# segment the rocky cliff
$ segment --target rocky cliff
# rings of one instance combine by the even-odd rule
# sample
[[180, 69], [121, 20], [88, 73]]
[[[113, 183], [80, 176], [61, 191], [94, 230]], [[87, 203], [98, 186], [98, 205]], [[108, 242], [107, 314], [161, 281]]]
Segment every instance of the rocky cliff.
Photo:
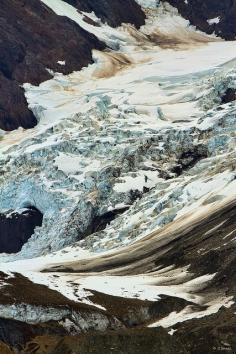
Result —
[[185, 1], [177, 0], [167, 0], [171, 5], [177, 8], [179, 12], [195, 26], [199, 29], [207, 33], [212, 34], [219, 36], [228, 40], [234, 40], [236, 36], [236, 26], [235, 22], [236, 10], [236, 0], [225, 0], [221, 1], [207, 0], [189, 0]]
[[[42, 2], [38, 0], [32, 0], [28, 2], [21, 0], [8, 1], [2, 0], [0, 14], [0, 29], [1, 33], [0, 52], [0, 84], [1, 88], [0, 109], [0, 128], [4, 130], [11, 130], [16, 129], [20, 126], [24, 128], [31, 128], [37, 124], [36, 116], [29, 110], [21, 85], [25, 83], [38, 84], [52, 77], [52, 72], [59, 72], [66, 74], [78, 70], [92, 62], [92, 49], [104, 49], [105, 45], [94, 36], [66, 17], [59, 17]], [[124, 3], [120, 0], [113, 4], [106, 2], [98, 2], [95, 7], [88, 2], [78, 3], [78, 9], [82, 11], [97, 11], [99, 16], [102, 11], [102, 18], [116, 27], [123, 22], [131, 22], [139, 26], [144, 23], [144, 15], [139, 6], [132, 0], [124, 7]]]

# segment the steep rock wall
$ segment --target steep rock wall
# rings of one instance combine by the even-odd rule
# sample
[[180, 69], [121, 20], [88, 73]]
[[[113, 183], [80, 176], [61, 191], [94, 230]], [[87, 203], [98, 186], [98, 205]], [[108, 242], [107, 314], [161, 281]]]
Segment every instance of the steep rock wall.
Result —
[[[10, 1], [4, 0], [1, 2], [0, 17], [0, 30], [1, 34], [0, 49], [0, 85], [1, 89], [0, 108], [0, 128], [4, 130], [12, 130], [21, 126], [25, 128], [30, 128], [36, 125], [37, 121], [33, 114], [29, 111], [23, 90], [19, 85], [28, 82], [36, 85], [48, 79], [52, 76], [47, 70], [59, 71], [66, 74], [75, 70], [79, 70], [84, 66], [92, 62], [92, 57], [91, 50], [94, 48], [103, 50], [104, 46], [96, 37], [85, 31], [73, 22], [66, 18], [57, 16], [52, 11], [39, 1], [33, 0], [26, 2], [22, 0], [16, 0]], [[65, 66], [57, 63], [61, 60], [65, 60]]]
[[124, 23], [131, 23], [138, 27], [139, 27], [145, 23], [145, 15], [141, 8], [135, 1], [131, 0], [113, 0], [112, 3], [108, 0], [96, 0], [98, 1], [90, 0], [64, 0], [68, 3], [76, 7], [81, 11], [90, 12], [94, 12], [98, 18], [107, 23], [111, 26], [116, 27]]
[[178, 9], [182, 16], [189, 20], [195, 26], [199, 29], [205, 32], [210, 34], [214, 33], [219, 36], [228, 40], [233, 40], [236, 36], [236, 24], [235, 20], [236, 12], [236, 0], [225, 0], [221, 1], [209, 0], [190, 0], [186, 1], [178, 0], [167, 0], [170, 4]]

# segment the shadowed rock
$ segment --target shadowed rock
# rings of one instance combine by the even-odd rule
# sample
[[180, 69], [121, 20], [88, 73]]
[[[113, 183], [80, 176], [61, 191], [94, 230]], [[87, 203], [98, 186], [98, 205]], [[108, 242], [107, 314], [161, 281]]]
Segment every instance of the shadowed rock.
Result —
[[225, 0], [221, 1], [209, 0], [190, 0], [186, 1], [178, 0], [168, 0], [168, 2], [179, 10], [179, 12], [195, 26], [199, 29], [205, 32], [210, 34], [214, 33], [219, 36], [228, 40], [235, 39], [236, 35], [236, 24], [235, 20], [236, 12], [236, 0]]
[[[10, 1], [4, 0], [1, 2], [0, 17], [0, 30], [1, 34], [0, 49], [0, 85], [1, 89], [0, 108], [0, 128], [7, 130], [12, 130], [21, 126], [25, 128], [30, 128], [36, 125], [37, 121], [33, 114], [29, 111], [23, 90], [20, 85], [27, 82], [37, 85], [43, 81], [52, 78], [47, 69], [60, 72], [67, 74], [74, 70], [78, 70], [92, 62], [91, 49], [103, 49], [104, 45], [96, 37], [85, 31], [72, 21], [64, 17], [59, 17], [42, 3], [36, 0], [31, 0], [29, 3], [22, 0], [16, 0]], [[64, 67], [57, 63], [61, 60], [65, 61]]]
[[[13, 130], [19, 127], [32, 128], [37, 124], [37, 120], [28, 108], [23, 89], [19, 86], [26, 82], [37, 85], [46, 80], [51, 78], [50, 70], [67, 74], [80, 69], [92, 62], [92, 49], [101, 50], [105, 48], [105, 44], [101, 42], [93, 35], [84, 30], [77, 24], [66, 17], [58, 16], [42, 2], [37, 0], [26, 1], [22, 0], [2, 0], [0, 11], [0, 30], [1, 34], [0, 47], [0, 86], [1, 90], [0, 105], [0, 128], [4, 130]], [[78, 9], [90, 12], [93, 11], [105, 21], [114, 26], [119, 25], [123, 22], [130, 22], [138, 26], [144, 24], [145, 17], [140, 7], [132, 0], [127, 1], [117, 0], [113, 2], [103, 1], [96, 2], [87, 0], [86, 2], [67, 1], [72, 5], [76, 5]], [[57, 61], [64, 61], [66, 65], [60, 65]]]
[[112, 0], [112, 2], [109, 0], [64, 0], [69, 4], [76, 7], [81, 11], [88, 12], [94, 12], [99, 19], [113, 27], [119, 26], [123, 23], [129, 23], [133, 24], [138, 28], [145, 24], [145, 15], [141, 8], [135, 1], [131, 0]]
[[225, 93], [222, 97], [221, 100], [222, 104], [230, 103], [231, 102], [236, 100], [236, 89], [232, 88], [228, 88]]
[[22, 213], [11, 211], [7, 213], [0, 213], [0, 253], [15, 253], [21, 250], [22, 246], [26, 243], [33, 233], [36, 226], [41, 226], [42, 224], [43, 216], [41, 212], [34, 208], [29, 209], [25, 209]]

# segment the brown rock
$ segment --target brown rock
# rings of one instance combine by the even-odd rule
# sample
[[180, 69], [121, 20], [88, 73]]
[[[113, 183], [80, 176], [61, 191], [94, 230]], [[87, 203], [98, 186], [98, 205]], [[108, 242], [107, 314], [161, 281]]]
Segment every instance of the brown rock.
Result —
[[[77, 24], [67, 18], [58, 16], [38, 0], [25, 1], [23, 0], [1, 1], [0, 16], [0, 31], [1, 35], [0, 44], [0, 86], [1, 90], [0, 105], [0, 128], [7, 130], [12, 130], [21, 126], [25, 128], [32, 128], [37, 122], [31, 111], [29, 111], [23, 90], [20, 85], [27, 82], [37, 85], [51, 77], [47, 69], [49, 69], [67, 74], [74, 70], [78, 70], [92, 62], [92, 49], [103, 49], [104, 45], [96, 37], [80, 28]], [[57, 63], [58, 60], [65, 60], [66, 65], [62, 66]]]
[[112, 2], [109, 0], [74, 0], [64, 0], [73, 6], [77, 7], [81, 11], [89, 12], [94, 12], [99, 19], [113, 27], [119, 26], [123, 23], [129, 23], [133, 24], [138, 28], [145, 24], [145, 15], [141, 8], [135, 1], [131, 0], [112, 0]]
[[[228, 40], [232, 40], [236, 38], [236, 24], [235, 20], [236, 12], [236, 0], [224, 0], [220, 1], [210, 0], [188, 0], [187, 2], [182, 0], [167, 0], [172, 6], [176, 7], [183, 16], [190, 21], [190, 23], [197, 27], [199, 29], [209, 34], [215, 33], [219, 36]], [[207, 20], [218, 18], [219, 16], [219, 22], [210, 24]]]

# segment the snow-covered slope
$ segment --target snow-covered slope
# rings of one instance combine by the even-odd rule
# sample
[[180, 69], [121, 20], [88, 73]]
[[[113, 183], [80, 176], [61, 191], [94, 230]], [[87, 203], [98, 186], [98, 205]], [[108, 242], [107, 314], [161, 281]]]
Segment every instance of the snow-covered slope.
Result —
[[[34, 207], [44, 215], [43, 222], [18, 254], [2, 254], [0, 268], [3, 272], [2, 281], [8, 291], [20, 281], [46, 285], [48, 291], [58, 291], [64, 296], [46, 305], [37, 298], [37, 291], [29, 307], [23, 307], [21, 295], [15, 304], [4, 299], [6, 306], [0, 310], [0, 318], [23, 320], [27, 323], [58, 321], [68, 333], [78, 333], [92, 329], [122, 328], [137, 325], [148, 328], [162, 326], [178, 340], [184, 338], [184, 329], [193, 328], [198, 332], [209, 318], [207, 325], [220, 324], [221, 317], [215, 322], [215, 312], [233, 322], [232, 316], [235, 311], [235, 285], [232, 271], [235, 260], [235, 199], [236, 195], [235, 148], [236, 51], [235, 42], [226, 42], [215, 36], [209, 36], [197, 30], [179, 15], [176, 9], [165, 3], [157, 5], [152, 1], [138, 1], [145, 9], [147, 17], [146, 24], [139, 29], [126, 23], [116, 29], [100, 22], [100, 28], [88, 22], [76, 8], [60, 0], [42, 1], [58, 14], [66, 16], [113, 48], [105, 51], [93, 50], [94, 63], [69, 75], [55, 73], [53, 78], [36, 86], [24, 83], [25, 94], [30, 108], [38, 119], [38, 125], [30, 130], [18, 130], [4, 135], [1, 141], [0, 209], [3, 211]], [[125, 301], [125, 312], [121, 314], [117, 309], [120, 301]], [[227, 336], [231, 351], [234, 344], [229, 330]], [[203, 352], [212, 352], [215, 338]], [[90, 313], [87, 319], [79, 315], [81, 309]], [[98, 19], [95, 14], [85, 14], [97, 23]], [[67, 301], [69, 309], [57, 309]], [[191, 319], [199, 319], [195, 327]], [[196, 344], [189, 339], [191, 348]], [[204, 349], [199, 342], [199, 352]]]

